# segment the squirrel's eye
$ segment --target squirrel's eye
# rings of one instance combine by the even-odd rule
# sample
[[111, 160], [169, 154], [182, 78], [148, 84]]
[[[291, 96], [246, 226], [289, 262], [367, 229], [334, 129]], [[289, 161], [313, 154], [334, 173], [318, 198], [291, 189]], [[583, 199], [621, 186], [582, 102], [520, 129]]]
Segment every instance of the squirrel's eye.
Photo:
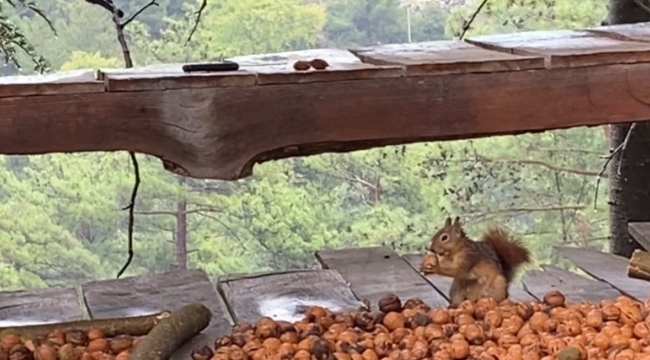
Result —
[[445, 242], [449, 240], [449, 236], [446, 234], [442, 234], [440, 237], [440, 241], [443, 242]]

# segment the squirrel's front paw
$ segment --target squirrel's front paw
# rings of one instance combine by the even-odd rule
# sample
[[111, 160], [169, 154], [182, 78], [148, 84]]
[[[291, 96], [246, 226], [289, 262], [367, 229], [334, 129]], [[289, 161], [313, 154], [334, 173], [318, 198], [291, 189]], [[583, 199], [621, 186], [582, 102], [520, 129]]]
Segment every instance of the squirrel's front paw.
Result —
[[420, 270], [423, 274], [427, 275], [428, 274], [433, 274], [437, 272], [438, 264], [439, 266], [437, 255], [432, 253], [427, 253], [424, 257], [422, 261], [420, 266]]

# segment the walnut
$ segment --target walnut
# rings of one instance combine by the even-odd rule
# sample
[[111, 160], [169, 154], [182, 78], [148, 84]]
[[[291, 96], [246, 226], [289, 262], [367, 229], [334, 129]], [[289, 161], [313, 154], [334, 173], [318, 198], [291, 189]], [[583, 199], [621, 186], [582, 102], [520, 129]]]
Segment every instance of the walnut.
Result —
[[210, 360], [214, 355], [213, 351], [207, 346], [203, 346], [203, 347], [196, 349], [192, 351], [191, 356], [193, 360]]
[[379, 300], [378, 305], [380, 311], [384, 313], [395, 312], [402, 312], [402, 304], [400, 299], [395, 294], [391, 293], [387, 293]]
[[438, 266], [438, 258], [436, 254], [429, 252], [428, 252], [424, 257], [420, 265], [420, 272], [421, 272], [426, 275], [431, 274], [435, 274], [437, 270]]
[[312, 65], [307, 61], [299, 60], [294, 63], [293, 68], [298, 71], [306, 71], [310, 69]]
[[544, 295], [543, 299], [544, 303], [552, 307], [557, 307], [564, 306], [565, 302], [565, 298], [563, 294], [562, 294], [558, 291], [552, 291]]
[[330, 66], [329, 65], [325, 60], [317, 58], [316, 58], [312, 60], [311, 59], [310, 66], [317, 70], [323, 70]]

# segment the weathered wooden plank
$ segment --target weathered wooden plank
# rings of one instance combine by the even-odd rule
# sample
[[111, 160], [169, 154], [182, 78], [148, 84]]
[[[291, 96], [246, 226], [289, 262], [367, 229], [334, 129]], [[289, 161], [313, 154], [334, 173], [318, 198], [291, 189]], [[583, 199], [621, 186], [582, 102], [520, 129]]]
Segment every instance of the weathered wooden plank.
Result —
[[0, 98], [0, 154], [35, 154], [53, 152], [106, 151], [127, 150], [154, 155], [166, 160], [167, 168], [186, 176], [232, 180], [251, 175], [253, 164], [274, 159], [330, 152], [344, 152], [380, 146], [423, 141], [458, 139], [612, 123], [650, 120], [650, 109], [637, 99], [650, 97], [646, 79], [650, 78], [650, 63], [563, 69], [376, 79], [372, 80], [225, 88], [43, 96], [20, 98]]
[[17, 326], [63, 322], [83, 319], [83, 313], [81, 309], [78, 297], [77, 292], [74, 288], [49, 288], [45, 289], [0, 292], [0, 327], [9, 326]]
[[596, 33], [584, 31], [563, 30], [559, 31], [543, 31], [479, 36], [465, 40], [471, 44], [493, 50], [522, 55], [543, 55], [546, 59], [546, 66], [552, 68], [576, 67], [615, 64], [626, 64], [650, 61], [650, 44], [640, 42], [626, 41], [609, 37], [600, 36]]
[[389, 248], [384, 246], [362, 248], [318, 251], [315, 255], [324, 268], [336, 270], [349, 282], [353, 292], [361, 300], [367, 299], [373, 307], [377, 307], [378, 300], [386, 293], [392, 292], [404, 300], [411, 298], [420, 298], [430, 306], [446, 306], [449, 302], [403, 259], [396, 253]]
[[650, 293], [650, 282], [642, 280], [630, 278], [627, 275], [628, 259], [622, 257], [593, 250], [565, 247], [555, 247], [554, 249], [563, 257], [571, 261], [579, 268], [591, 276], [599, 280], [607, 283], [621, 292], [640, 301], [645, 301]]
[[628, 231], [631, 236], [646, 250], [650, 251], [650, 222], [634, 222], [632, 223], [628, 223]]
[[88, 69], [84, 70], [67, 71], [50, 74], [28, 76], [14, 76], [0, 77], [0, 98], [5, 97], [12, 97], [42, 95], [71, 94], [84, 93], [99, 93], [104, 92], [104, 86], [102, 82], [94, 80], [93, 71]]
[[539, 299], [543, 299], [544, 295], [549, 292], [555, 290], [560, 291], [568, 300], [577, 302], [584, 301], [599, 301], [605, 299], [617, 298], [621, 293], [606, 283], [591, 279], [563, 270], [551, 265], [542, 266], [542, 270], [531, 270], [524, 275], [522, 280], [524, 288], [533, 295]]
[[[426, 280], [444, 296], [447, 301], [449, 301], [449, 293], [453, 279], [453, 278], [436, 274], [431, 274], [425, 275], [420, 273]], [[401, 257], [416, 271], [419, 272], [420, 266], [423, 258], [423, 254], [406, 254]]]
[[186, 344], [174, 354], [174, 359], [188, 359], [193, 348], [204, 345], [212, 345], [216, 338], [230, 331], [231, 323], [221, 299], [204, 272], [197, 270], [184, 270], [152, 275], [137, 276], [114, 280], [95, 281], [83, 285], [82, 289], [91, 317], [96, 318], [103, 318], [126, 317], [150, 314], [166, 310], [172, 311], [194, 302], [202, 303], [211, 310], [213, 317], [208, 328]]
[[544, 58], [540, 56], [525, 56], [509, 54], [502, 52], [488, 50], [460, 41], [452, 40], [405, 44], [390, 44], [349, 50], [365, 63], [377, 65], [405, 65], [407, 76], [421, 76], [475, 72], [494, 72], [527, 70], [544, 68]]
[[[427, 280], [433, 286], [437, 289], [449, 300], [449, 292], [453, 278], [434, 274], [430, 274], [426, 275], [422, 274]], [[532, 295], [527, 292], [517, 283], [512, 283], [509, 288], [509, 297], [514, 300], [531, 301], [536, 299]], [[423, 254], [408, 254], [402, 256], [410, 265], [414, 270], [418, 271], [423, 258]]]
[[161, 91], [179, 89], [190, 89], [234, 87], [253, 86], [257, 83], [257, 77], [255, 73], [250, 72], [243, 70], [238, 71], [213, 73], [197, 73], [187, 74], [183, 73], [175, 74], [149, 73], [117, 74], [104, 74], [106, 91], [113, 92], [148, 91]]
[[300, 270], [278, 273], [266, 273], [224, 277], [219, 279], [218, 288], [231, 312], [236, 323], [255, 323], [261, 316], [267, 316], [278, 320], [297, 321], [301, 319], [309, 306], [318, 305], [334, 311], [350, 311], [359, 308], [362, 304], [354, 295], [338, 272], [331, 270]]
[[595, 33], [599, 35], [623, 40], [632, 41], [650, 42], [650, 22], [645, 22], [643, 23], [625, 24], [610, 26], [603, 26], [586, 29], [584, 30]]
[[337, 63], [331, 60], [323, 59], [331, 65], [327, 69], [323, 71], [311, 69], [307, 71], [298, 72], [293, 69], [293, 63], [285, 65], [246, 67], [247, 70], [256, 72], [258, 79], [258, 85], [289, 84], [303, 84], [317, 82], [349, 81], [354, 80], [367, 80], [400, 77], [404, 75], [404, 69], [399, 66], [378, 66], [360, 63]]

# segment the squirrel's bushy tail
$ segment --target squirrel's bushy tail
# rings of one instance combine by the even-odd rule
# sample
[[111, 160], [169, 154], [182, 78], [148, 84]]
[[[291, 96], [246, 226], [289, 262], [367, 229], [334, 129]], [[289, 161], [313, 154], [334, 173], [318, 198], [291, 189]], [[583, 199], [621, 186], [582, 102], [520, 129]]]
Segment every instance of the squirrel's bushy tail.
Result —
[[512, 237], [508, 232], [501, 228], [495, 227], [486, 230], [482, 240], [490, 244], [497, 254], [502, 265], [504, 274], [508, 282], [510, 282], [514, 276], [518, 267], [523, 264], [529, 262], [531, 258], [530, 253], [521, 243], [518, 239]]

